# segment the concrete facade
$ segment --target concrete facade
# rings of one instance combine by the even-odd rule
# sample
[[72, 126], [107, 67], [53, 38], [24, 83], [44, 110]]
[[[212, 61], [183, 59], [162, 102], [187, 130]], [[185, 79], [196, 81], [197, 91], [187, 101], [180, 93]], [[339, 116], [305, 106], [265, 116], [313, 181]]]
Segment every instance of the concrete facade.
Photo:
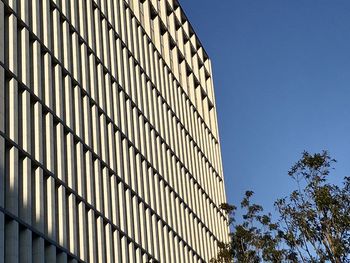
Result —
[[171, 0], [0, 0], [0, 262], [189, 262], [207, 262], [217, 253], [217, 242], [227, 240], [228, 229], [225, 217], [218, 206], [226, 201], [210, 60], [177, 1]]

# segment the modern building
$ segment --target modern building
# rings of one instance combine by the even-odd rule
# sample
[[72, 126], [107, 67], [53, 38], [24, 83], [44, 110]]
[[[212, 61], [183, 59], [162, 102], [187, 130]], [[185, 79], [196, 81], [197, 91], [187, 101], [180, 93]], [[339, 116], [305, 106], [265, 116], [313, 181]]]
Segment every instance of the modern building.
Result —
[[177, 0], [0, 0], [0, 262], [192, 262], [207, 262], [217, 253], [217, 242], [227, 240], [228, 229], [225, 216], [218, 207], [225, 201], [225, 195], [211, 66], [207, 55]]

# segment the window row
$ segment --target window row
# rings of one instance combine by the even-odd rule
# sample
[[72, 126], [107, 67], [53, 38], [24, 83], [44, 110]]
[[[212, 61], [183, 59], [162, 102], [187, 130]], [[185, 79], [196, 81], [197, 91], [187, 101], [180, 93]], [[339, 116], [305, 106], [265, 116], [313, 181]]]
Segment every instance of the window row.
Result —
[[[127, 262], [134, 263], [157, 262], [165, 262], [174, 263], [178, 262], [191, 263], [208, 262], [216, 252], [216, 242], [211, 239], [203, 252], [203, 257], [200, 257], [191, 250], [186, 244], [181, 241], [164, 227], [151, 217], [149, 219], [150, 228], [154, 235], [149, 237], [148, 244], [150, 251], [152, 246], [158, 246], [153, 250], [154, 256], [147, 253], [141, 248], [117, 230], [113, 230], [109, 224], [105, 224], [101, 217], [95, 215], [93, 211], [84, 208], [82, 204], [79, 204], [77, 219], [85, 221], [85, 225], [80, 224], [70, 228], [71, 231], [76, 230], [76, 234], [75, 239], [69, 241], [70, 244], [68, 249], [41, 232], [28, 227], [25, 223], [18, 222], [16, 217], [10, 216], [0, 212], [0, 240], [3, 240], [4, 245], [0, 247], [0, 260], [4, 262], [21, 262], [25, 261], [36, 262], [75, 262]], [[154, 227], [155, 231], [151, 228]]]
[[5, 262], [84, 262], [89, 262], [93, 263], [102, 262], [133, 262], [137, 263], [146, 262], [154, 262], [155, 258], [150, 255], [129, 239], [121, 234], [118, 230], [112, 230], [110, 224], [105, 224], [101, 218], [95, 215], [93, 211], [84, 208], [80, 202], [76, 219], [80, 221], [80, 225], [72, 225], [73, 222], [67, 223], [65, 230], [69, 228], [69, 240], [56, 240], [40, 232], [34, 232], [25, 225], [16, 221], [16, 217], [6, 216], [0, 212], [0, 236], [4, 241], [4, 246], [0, 248], [0, 261]]
[[[36, 262], [40, 263], [49, 262], [55, 262], [61, 260], [61, 262], [89, 262], [87, 261], [80, 261], [78, 256], [72, 254], [65, 248], [59, 245], [51, 239], [46, 238], [43, 234], [36, 231], [32, 232], [32, 228], [28, 229], [28, 225], [24, 224], [23, 221], [18, 222], [17, 217], [6, 215], [0, 211], [0, 262]], [[98, 261], [89, 261], [93, 263]]]

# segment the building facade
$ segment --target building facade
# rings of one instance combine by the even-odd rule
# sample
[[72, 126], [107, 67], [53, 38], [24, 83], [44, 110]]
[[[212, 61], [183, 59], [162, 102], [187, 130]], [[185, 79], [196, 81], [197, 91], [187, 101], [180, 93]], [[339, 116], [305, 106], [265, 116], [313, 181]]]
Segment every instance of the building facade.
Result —
[[207, 262], [217, 253], [217, 242], [227, 240], [228, 229], [225, 216], [218, 207], [226, 200], [224, 186], [211, 67], [210, 61], [177, 0], [0, 0], [0, 262], [190, 262]]

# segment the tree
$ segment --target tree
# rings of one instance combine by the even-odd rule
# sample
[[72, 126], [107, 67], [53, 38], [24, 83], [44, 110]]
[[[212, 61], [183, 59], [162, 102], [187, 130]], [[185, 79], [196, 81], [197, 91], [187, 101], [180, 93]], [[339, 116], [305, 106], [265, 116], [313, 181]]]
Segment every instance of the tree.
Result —
[[322, 262], [343, 263], [350, 262], [350, 177], [344, 177], [343, 181], [341, 186], [329, 183], [328, 178], [333, 167], [332, 166], [336, 161], [330, 157], [326, 150], [321, 153], [311, 154], [304, 152], [301, 159], [287, 172], [289, 176], [296, 184], [296, 190], [292, 191], [289, 196], [279, 199], [275, 202], [276, 214], [276, 223], [272, 218], [271, 213], [265, 214], [262, 206], [251, 203], [252, 191], [247, 191], [240, 205], [243, 211], [242, 221], [238, 224], [235, 219], [236, 206], [222, 203], [221, 208], [227, 214], [232, 231], [230, 235], [230, 244], [220, 243], [218, 256], [210, 261], [214, 263], [240, 262], [244, 263], [267, 262]]

